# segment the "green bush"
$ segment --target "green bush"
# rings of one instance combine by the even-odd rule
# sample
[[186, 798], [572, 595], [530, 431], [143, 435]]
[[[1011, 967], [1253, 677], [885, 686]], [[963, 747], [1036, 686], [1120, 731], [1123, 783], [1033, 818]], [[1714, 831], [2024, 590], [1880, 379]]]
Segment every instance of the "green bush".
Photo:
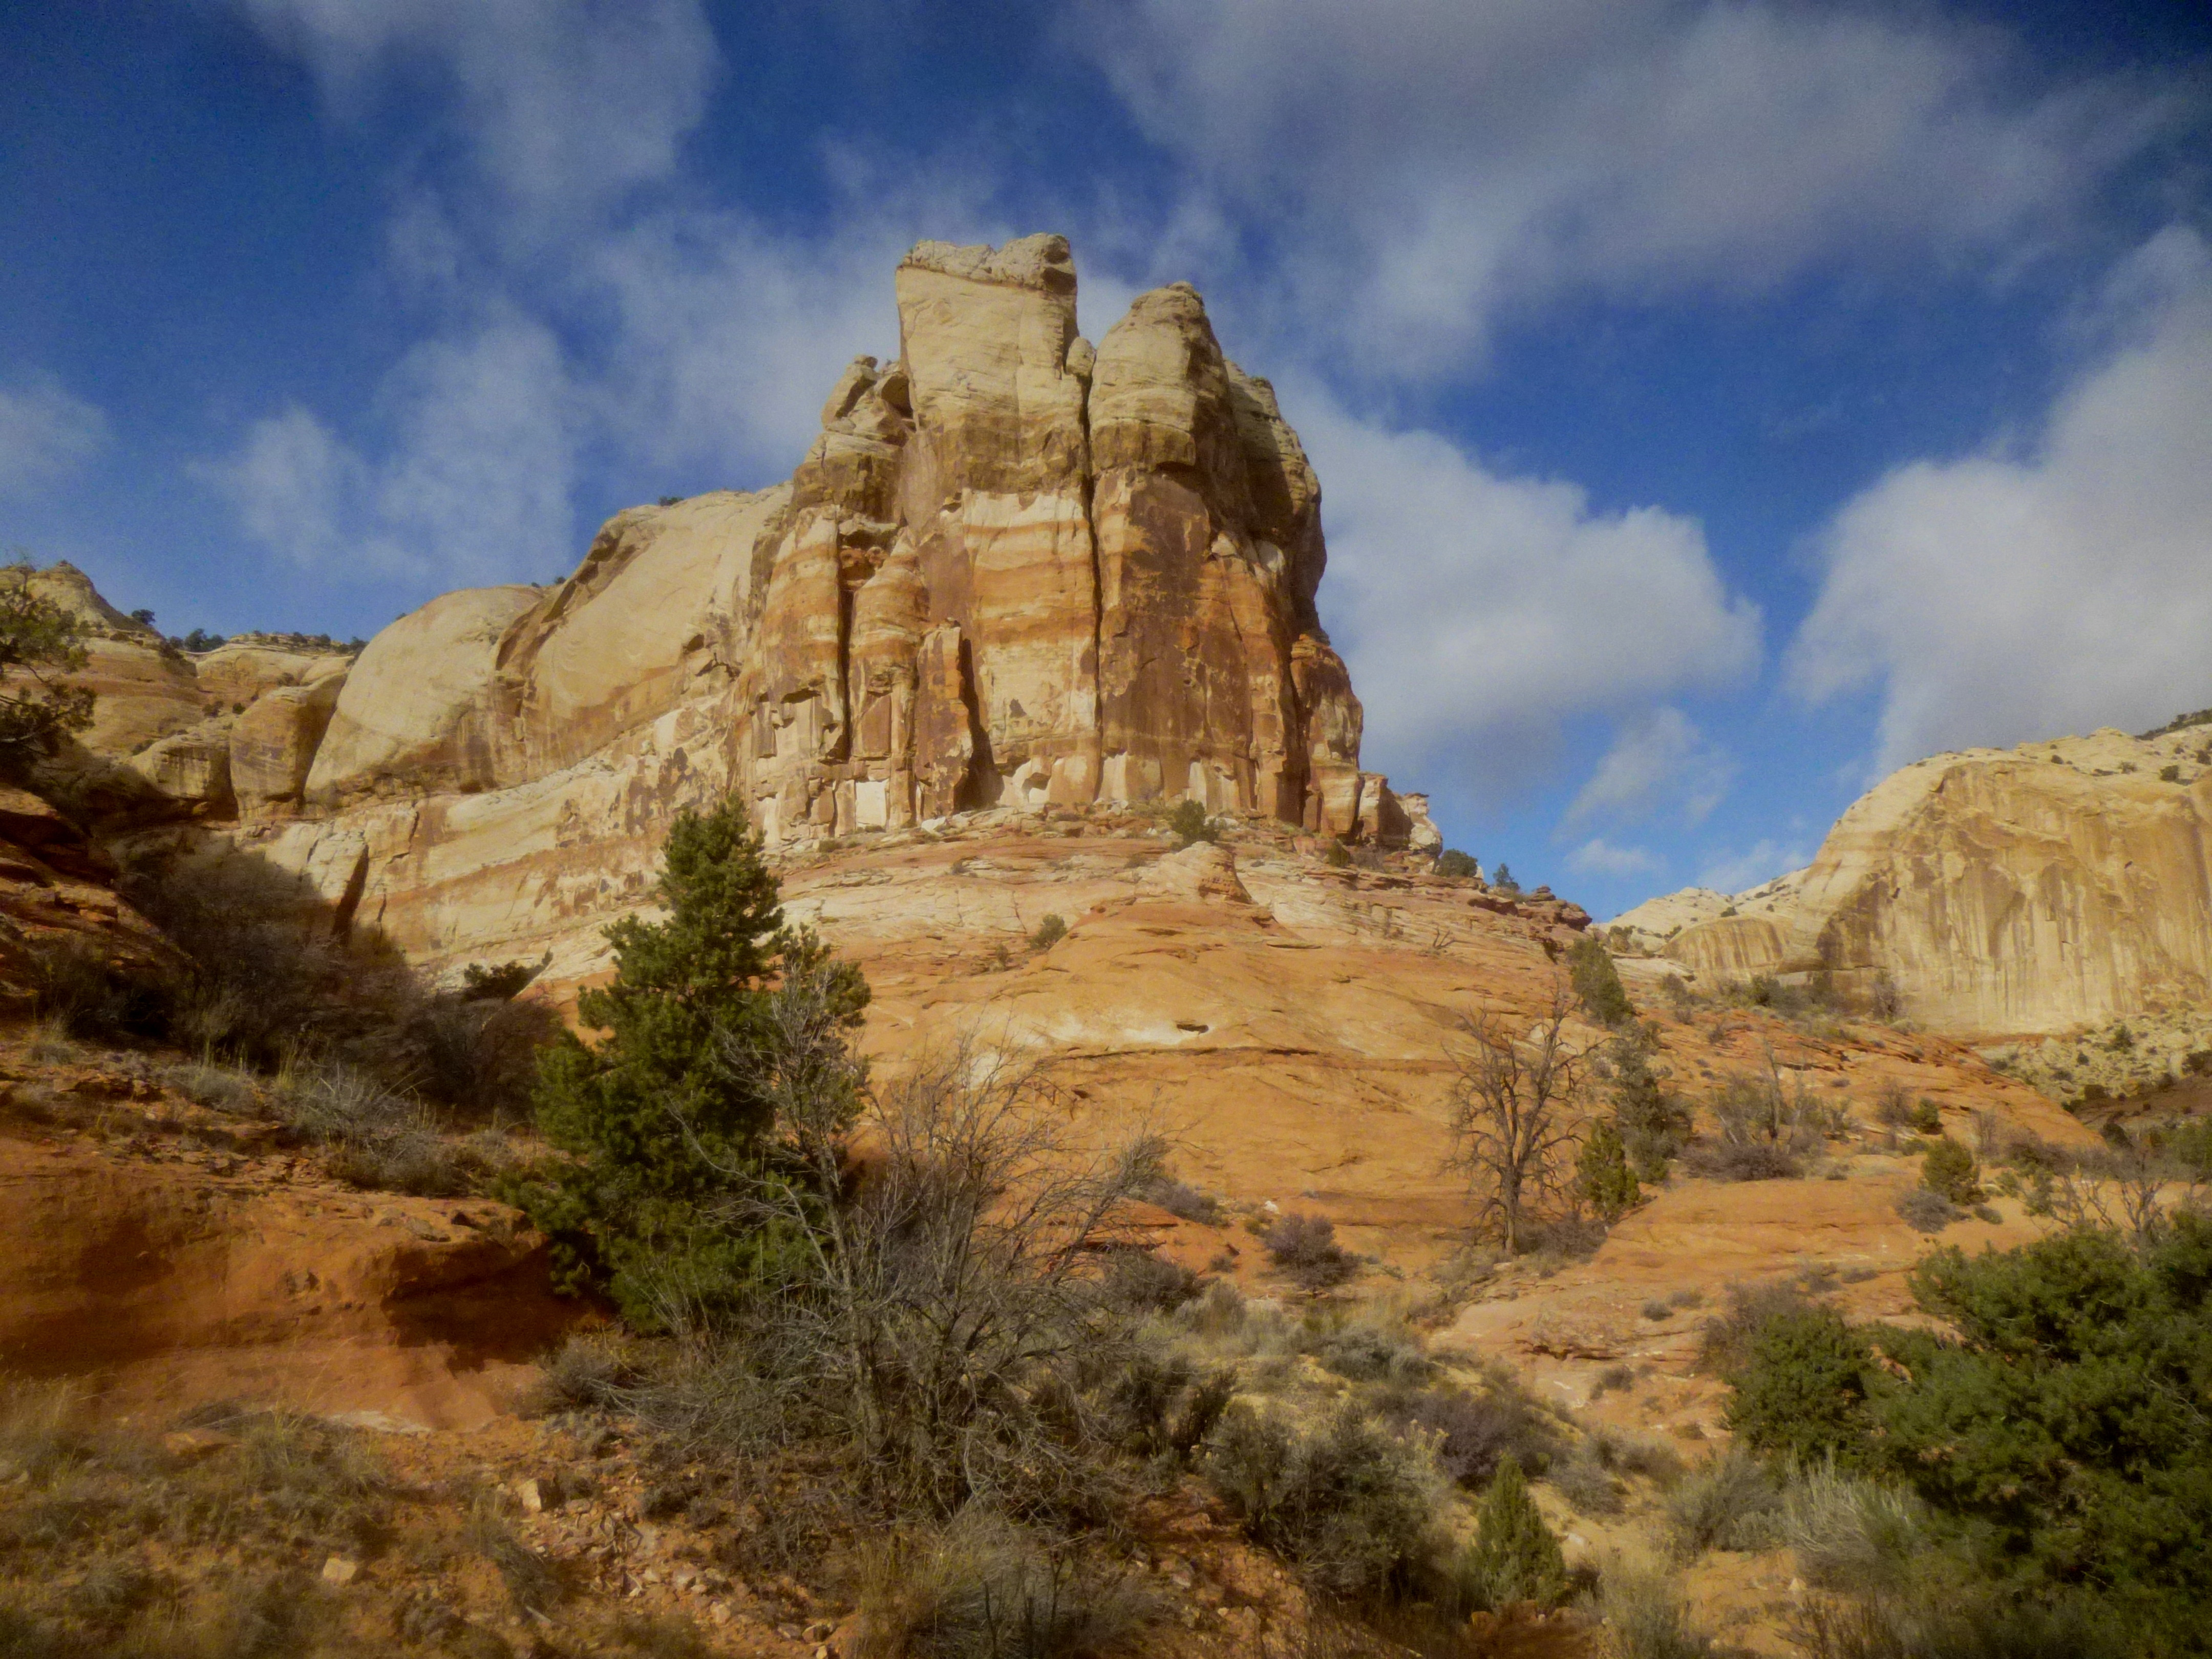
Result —
[[1936, 1139], [1928, 1148], [1923, 1162], [1922, 1186], [1956, 1205], [1970, 1207], [1984, 1201], [1984, 1194], [1979, 1182], [1978, 1166], [1968, 1148], [1946, 1137]]
[[1631, 1166], [1620, 1135], [1611, 1123], [1601, 1120], [1592, 1126], [1579, 1151], [1577, 1163], [1576, 1191], [1608, 1224], [1617, 1221], [1643, 1200], [1636, 1172]]
[[1942, 1126], [1940, 1109], [1933, 1100], [1924, 1097], [1911, 1108], [1909, 1115], [1910, 1127], [1917, 1133], [1925, 1135], [1936, 1135], [1942, 1133]]
[[1048, 949], [1067, 935], [1069, 928], [1066, 920], [1056, 914], [1049, 914], [1044, 917], [1030, 938], [1033, 948], [1042, 951]]
[[2212, 1218], [2183, 1209], [2141, 1244], [2084, 1228], [1971, 1259], [1954, 1248], [1929, 1255], [1909, 1280], [1919, 1310], [1951, 1332], [1777, 1316], [1750, 1342], [1729, 1418], [1754, 1449], [1809, 1460], [1832, 1452], [1838, 1466], [1904, 1485], [1927, 1505], [1931, 1531], [2015, 1595], [2047, 1607], [2086, 1595], [2144, 1652], [2205, 1653], [2209, 1644], [2197, 1613], [2212, 1595], [2212, 1418], [2201, 1407], [2212, 1382]]
[[1632, 1028], [1607, 1044], [1607, 1054], [1613, 1074], [1609, 1086], [1614, 1126], [1638, 1178], [1653, 1182], [1664, 1179], [1669, 1162], [1679, 1154], [1692, 1129], [1691, 1115], [1650, 1063], [1654, 1047], [1644, 1028]]
[[1353, 1600], [1377, 1600], [1411, 1592], [1431, 1553], [1434, 1498], [1429, 1460], [1414, 1448], [1370, 1422], [1349, 1403], [1307, 1431], [1240, 1404], [1231, 1407], [1208, 1445], [1207, 1479], [1255, 1540], [1284, 1555], [1323, 1594]]
[[1453, 878], [1480, 878], [1479, 862], [1471, 855], [1457, 849], [1447, 848], [1437, 855], [1434, 872], [1439, 876]]
[[1168, 826], [1176, 837], [1181, 847], [1186, 848], [1200, 842], [1213, 842], [1219, 839], [1220, 829], [1209, 817], [1203, 805], [1197, 800], [1187, 799], [1178, 804], [1168, 816]]
[[1490, 884], [1495, 890], [1510, 896], [1517, 896], [1522, 890], [1519, 883], [1513, 876], [1507, 864], [1501, 862], [1493, 873]]
[[1591, 1017], [1607, 1028], [1619, 1028], [1634, 1018], [1635, 1012], [1605, 945], [1597, 935], [1586, 933], [1568, 950], [1567, 963], [1573, 990]]
[[1330, 868], [1347, 868], [1353, 862], [1352, 853], [1340, 839], [1333, 838], [1322, 845], [1322, 854], [1324, 863]]
[[1467, 1553], [1462, 1577], [1483, 1607], [1494, 1612], [1527, 1602], [1545, 1609], [1557, 1604], [1565, 1595], [1567, 1578], [1560, 1547], [1538, 1511], [1517, 1460], [1508, 1455], [1500, 1463], [1479, 1508], [1476, 1536]]
[[540, 1129], [568, 1158], [513, 1188], [515, 1198], [553, 1242], [557, 1268], [568, 1286], [600, 1285], [641, 1329], [663, 1328], [678, 1309], [705, 1316], [726, 1312], [744, 1286], [761, 1276], [775, 1242], [761, 1231], [732, 1227], [714, 1213], [756, 1174], [775, 1118], [769, 1081], [763, 1071], [771, 1042], [769, 979], [819, 973], [844, 1024], [857, 1025], [869, 994], [856, 969], [834, 961], [812, 937], [784, 927], [776, 882], [734, 799], [709, 813], [682, 812], [671, 828], [658, 890], [667, 920], [622, 919], [605, 930], [616, 954], [616, 980], [579, 998], [580, 1024], [606, 1034], [592, 1046], [568, 1034], [543, 1057], [537, 1097]]
[[1753, 1330], [1739, 1367], [1729, 1376], [1735, 1390], [1726, 1411], [1730, 1431], [1759, 1449], [1805, 1461], [1835, 1455], [1851, 1464], [1863, 1460], [1855, 1431], [1870, 1358], [1867, 1342], [1831, 1309], [1808, 1304], [1771, 1314]]

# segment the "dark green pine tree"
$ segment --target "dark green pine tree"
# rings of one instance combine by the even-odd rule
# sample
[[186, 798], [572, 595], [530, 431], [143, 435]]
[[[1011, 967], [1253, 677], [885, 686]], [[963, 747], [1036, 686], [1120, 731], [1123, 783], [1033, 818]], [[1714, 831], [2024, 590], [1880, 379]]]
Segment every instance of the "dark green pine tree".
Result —
[[1549, 1608], [1566, 1595], [1567, 1577], [1560, 1547], [1538, 1510], [1517, 1460], [1510, 1453], [1502, 1459], [1478, 1510], [1476, 1537], [1469, 1547], [1466, 1575], [1481, 1606], [1498, 1613], [1522, 1602]]
[[1643, 1201], [1640, 1186], [1620, 1133], [1612, 1123], [1601, 1120], [1593, 1124], [1584, 1139], [1577, 1161], [1577, 1191], [1609, 1225]]
[[856, 968], [834, 960], [813, 936], [784, 927], [778, 884], [735, 799], [708, 812], [684, 811], [670, 829], [658, 890], [665, 920], [622, 919], [606, 929], [617, 968], [613, 982], [579, 997], [579, 1024], [604, 1034], [590, 1044], [569, 1034], [543, 1057], [536, 1097], [540, 1130], [569, 1160], [538, 1170], [515, 1194], [534, 1222], [553, 1239], [556, 1271], [568, 1288], [603, 1288], [632, 1323], [646, 1329], [727, 1311], [769, 1267], [769, 1242], [732, 1220], [732, 1200], [763, 1177], [776, 1124], [747, 1055], [763, 1055], [772, 1034], [766, 1014], [774, 979], [800, 969], [825, 973], [835, 1010], [847, 1026], [858, 1024], [870, 993]]

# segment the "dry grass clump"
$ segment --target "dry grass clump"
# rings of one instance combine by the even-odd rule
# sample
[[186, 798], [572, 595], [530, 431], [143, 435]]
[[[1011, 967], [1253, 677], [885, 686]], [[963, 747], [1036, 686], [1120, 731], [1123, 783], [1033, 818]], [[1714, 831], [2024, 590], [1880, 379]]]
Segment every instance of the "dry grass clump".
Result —
[[1074, 1549], [1049, 1550], [1034, 1535], [986, 1511], [970, 1511], [943, 1528], [878, 1553], [868, 1563], [861, 1590], [862, 1634], [857, 1649], [863, 1659], [1099, 1659], [1141, 1651], [1144, 1637], [1163, 1615], [1158, 1596], [1142, 1581]]
[[1784, 1488], [1778, 1531], [1779, 1540], [1795, 1553], [1801, 1571], [1810, 1583], [1832, 1589], [1891, 1590], [1903, 1587], [1927, 1541], [1926, 1510], [1913, 1494], [1894, 1486], [1842, 1474], [1832, 1462], [1797, 1472]]
[[1601, 1622], [1605, 1650], [1614, 1659], [1705, 1659], [1716, 1650], [1712, 1638], [1695, 1626], [1674, 1577], [1649, 1564], [1631, 1564], [1615, 1559], [1604, 1566], [1590, 1609]]
[[1666, 1498], [1666, 1515], [1670, 1545], [1677, 1555], [1688, 1560], [1711, 1549], [1753, 1550], [1770, 1547], [1777, 1534], [1783, 1506], [1783, 1495], [1763, 1465], [1746, 1454], [1731, 1449], [1684, 1474]]

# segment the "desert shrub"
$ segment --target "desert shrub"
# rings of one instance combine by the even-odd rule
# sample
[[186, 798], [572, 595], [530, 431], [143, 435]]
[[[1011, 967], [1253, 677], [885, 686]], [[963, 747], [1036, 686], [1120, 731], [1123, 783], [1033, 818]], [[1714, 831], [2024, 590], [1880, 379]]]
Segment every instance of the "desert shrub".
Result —
[[1601, 1516], [1618, 1514], [1624, 1505], [1620, 1483], [1594, 1455], [1578, 1455], [1554, 1465], [1545, 1478], [1576, 1510], [1583, 1514]]
[[1419, 1338], [1401, 1322], [1371, 1318], [1356, 1321], [1322, 1338], [1314, 1355], [1326, 1370], [1355, 1382], [1388, 1382], [1402, 1385], [1421, 1382], [1434, 1368]]
[[1807, 1160], [1820, 1151], [1827, 1136], [1844, 1127], [1838, 1112], [1820, 1102], [1801, 1078], [1793, 1087], [1785, 1084], [1771, 1056], [1764, 1075], [1734, 1073], [1725, 1078], [1709, 1102], [1719, 1130], [1716, 1140], [1692, 1147], [1686, 1158], [1700, 1173], [1723, 1180], [1788, 1179], [1801, 1176]]
[[1576, 1192], [1607, 1224], [1615, 1222], [1642, 1201], [1643, 1194], [1618, 1130], [1609, 1122], [1599, 1120], [1586, 1133], [1577, 1159]]
[[[865, 981], [810, 937], [783, 927], [777, 884], [735, 799], [708, 813], [679, 813], [668, 836], [658, 894], [668, 915], [659, 923], [626, 916], [605, 930], [616, 957], [616, 980], [579, 998], [580, 1023], [607, 1034], [593, 1046], [567, 1034], [544, 1055], [537, 1097], [538, 1126], [566, 1157], [509, 1191], [553, 1243], [559, 1280], [571, 1288], [601, 1285], [633, 1323], [647, 1329], [730, 1316], [750, 1285], [774, 1273], [775, 1229], [733, 1224], [726, 1210], [748, 1193], [776, 1120], [770, 1079], [770, 976], [813, 983], [835, 1029], [857, 1024], [868, 997]], [[836, 1105], [848, 1126], [860, 1104], [851, 1088]]]
[[1193, 1299], [1202, 1287], [1200, 1276], [1188, 1268], [1148, 1249], [1119, 1249], [1109, 1252], [1102, 1278], [1102, 1291], [1108, 1304], [1122, 1311], [1137, 1314], [1170, 1311]]
[[1948, 1583], [1895, 1594], [1811, 1598], [1798, 1610], [1792, 1634], [1796, 1644], [1814, 1659], [2138, 1659], [2145, 1652], [2188, 1650], [2131, 1647], [2130, 1632], [2117, 1629], [2090, 1597], [2075, 1595], [2049, 1601], [2027, 1601], [1989, 1585], [1972, 1583], [1969, 1573], [1954, 1571]]
[[1291, 1212], [1282, 1216], [1265, 1231], [1261, 1240], [1273, 1262], [1303, 1289], [1317, 1291], [1340, 1285], [1354, 1276], [1358, 1264], [1335, 1240], [1333, 1224], [1322, 1216]]
[[1508, 1375], [1493, 1374], [1487, 1391], [1477, 1395], [1450, 1388], [1425, 1389], [1396, 1408], [1397, 1419], [1431, 1438], [1438, 1467], [1450, 1481], [1471, 1488], [1486, 1485], [1509, 1455], [1528, 1471], [1544, 1473], [1558, 1455], [1560, 1438], [1552, 1420]]
[[1212, 842], [1219, 840], [1220, 828], [1208, 815], [1202, 803], [1186, 798], [1168, 814], [1167, 825], [1183, 848], [1202, 842]]
[[1607, 1047], [1606, 1058], [1611, 1074], [1608, 1085], [1613, 1126], [1637, 1176], [1645, 1182], [1658, 1182], [1665, 1177], [1668, 1163], [1680, 1152], [1692, 1129], [1690, 1115], [1680, 1101], [1669, 1091], [1650, 1060], [1657, 1047], [1647, 1028], [1634, 1028], [1615, 1037]]
[[1768, 1321], [1780, 1315], [1797, 1313], [1810, 1305], [1802, 1290], [1784, 1281], [1769, 1281], [1759, 1284], [1730, 1285], [1723, 1309], [1706, 1321], [1700, 1334], [1699, 1368], [1724, 1377], [1740, 1369], [1747, 1359], [1752, 1342]]
[[113, 961], [92, 940], [70, 938], [40, 945], [30, 953], [34, 1012], [72, 1036], [92, 1040], [111, 1040], [160, 1035], [167, 1027], [172, 1003], [171, 991], [151, 970]]
[[1690, 1559], [1711, 1549], [1754, 1550], [1766, 1547], [1771, 1540], [1781, 1509], [1781, 1495], [1767, 1470], [1754, 1458], [1731, 1449], [1686, 1474], [1666, 1496], [1665, 1512], [1669, 1542], [1678, 1556]]
[[476, 1189], [499, 1168], [483, 1142], [448, 1139], [434, 1114], [422, 1101], [392, 1092], [371, 1075], [339, 1064], [315, 1066], [296, 1074], [273, 1095], [276, 1109], [289, 1127], [306, 1142], [325, 1148], [331, 1172], [353, 1185], [431, 1196], [457, 1196]]
[[1963, 1218], [1966, 1212], [1943, 1194], [1923, 1186], [1908, 1190], [1899, 1196], [1894, 1206], [1899, 1215], [1917, 1231], [1925, 1233], [1936, 1233]]
[[1471, 855], [1458, 849], [1446, 848], [1437, 856], [1435, 873], [1443, 877], [1474, 878], [1480, 876], [1479, 862]]
[[187, 1048], [276, 1073], [307, 1057], [373, 1073], [386, 1086], [477, 1117], [518, 1114], [526, 1106], [538, 1054], [561, 1024], [550, 1006], [470, 991], [438, 993], [379, 936], [341, 931], [314, 895], [293, 878], [246, 854], [193, 855], [175, 852], [140, 860], [126, 870], [118, 886], [183, 952], [191, 971], [171, 993], [163, 1017], [165, 1034]]
[[1617, 1029], [1632, 1020], [1636, 1012], [1601, 938], [1585, 932], [1567, 951], [1568, 969], [1575, 994], [1590, 1016], [1604, 1026]]
[[1066, 936], [1069, 929], [1066, 920], [1056, 914], [1048, 914], [1030, 935], [1030, 943], [1033, 948], [1041, 951], [1047, 950]]
[[560, 1600], [563, 1588], [557, 1571], [548, 1559], [517, 1537], [507, 1523], [502, 1504], [495, 1492], [482, 1492], [473, 1500], [463, 1534], [465, 1543], [495, 1570], [515, 1610], [521, 1613], [543, 1615]]
[[1979, 1170], [1970, 1150], [1945, 1136], [1930, 1144], [1923, 1158], [1922, 1187], [1962, 1207], [1982, 1203], [1984, 1195], [1979, 1182]]
[[60, 738], [91, 725], [95, 693], [67, 678], [86, 667], [85, 627], [72, 612], [34, 592], [29, 584], [35, 568], [24, 556], [0, 567], [0, 769], [8, 776], [18, 777], [36, 757], [51, 753]]
[[1093, 1659], [1136, 1650], [1144, 1635], [1163, 1615], [1158, 1598], [1134, 1576], [1107, 1570], [1073, 1551], [1050, 1549], [1035, 1536], [994, 1516], [974, 1511], [933, 1536], [876, 1556], [861, 1591], [861, 1659]]
[[1181, 1218], [1210, 1225], [1220, 1225], [1224, 1218], [1220, 1200], [1212, 1194], [1164, 1174], [1147, 1181], [1138, 1195]]
[[[2212, 1375], [2212, 1220], [2182, 1210], [2162, 1232], [2130, 1243], [2111, 1232], [2079, 1228], [1971, 1259], [1954, 1248], [1929, 1255], [1909, 1279], [1918, 1308], [1956, 1334], [1877, 1325], [1829, 1334], [1817, 1371], [1833, 1379], [1815, 1431], [1765, 1413], [1746, 1415], [1743, 1435], [1755, 1449], [1836, 1455], [1838, 1466], [1905, 1486], [1926, 1505], [1930, 1529], [2027, 1602], [2050, 1607], [2086, 1595], [2143, 1650], [2203, 1651], [2194, 1612], [2212, 1590], [2212, 1423], [2180, 1402]], [[1808, 1395], [1809, 1371], [1771, 1383], [1763, 1371], [1798, 1367], [1799, 1351], [1778, 1343], [1761, 1348], [1735, 1382], [1739, 1390]], [[1844, 1375], [1846, 1345], [1865, 1357], [1856, 1376]]]
[[1500, 862], [1493, 873], [1490, 884], [1494, 890], [1516, 897], [1522, 890], [1520, 884], [1511, 872], [1509, 865]]
[[470, 963], [464, 969], [463, 994], [469, 999], [512, 1000], [536, 978], [545, 964], [544, 961], [535, 963], [517, 960], [499, 964]]
[[1547, 1609], [1564, 1598], [1568, 1584], [1561, 1548], [1538, 1511], [1518, 1462], [1509, 1455], [1502, 1460], [1479, 1505], [1476, 1533], [1458, 1576], [1473, 1591], [1478, 1605], [1496, 1612], [1525, 1603]]
[[1348, 868], [1352, 863], [1352, 852], [1340, 839], [1333, 838], [1322, 844], [1322, 855], [1324, 864], [1332, 868]]
[[1694, 1626], [1674, 1575], [1614, 1560], [1604, 1567], [1595, 1599], [1595, 1609], [1603, 1624], [1607, 1648], [1613, 1659], [1705, 1659], [1715, 1651], [1712, 1638]]
[[1910, 1126], [1916, 1133], [1925, 1135], [1937, 1135], [1942, 1133], [1942, 1126], [1940, 1109], [1933, 1100], [1924, 1097], [1911, 1107]]
[[1794, 1553], [1803, 1577], [1814, 1585], [1832, 1589], [1886, 1589], [1903, 1585], [1926, 1541], [1926, 1511], [1917, 1498], [1904, 1488], [1850, 1475], [1830, 1459], [1802, 1467], [1785, 1486], [1779, 1536]]
[[1843, 1454], [1855, 1460], [1854, 1416], [1864, 1395], [1863, 1374], [1870, 1362], [1867, 1346], [1833, 1310], [1815, 1304], [1776, 1310], [1750, 1330], [1739, 1362], [1727, 1376], [1734, 1386], [1727, 1419], [1732, 1431], [1763, 1450], [1804, 1460]]
[[1326, 1595], [1353, 1600], [1378, 1599], [1411, 1592], [1431, 1553], [1435, 1500], [1433, 1468], [1421, 1451], [1374, 1424], [1348, 1403], [1309, 1430], [1239, 1403], [1231, 1408], [1207, 1446], [1206, 1478], [1253, 1539], [1295, 1563], [1312, 1586]]
[[629, 1340], [617, 1332], [587, 1332], [573, 1334], [540, 1364], [540, 1375], [529, 1402], [533, 1414], [564, 1410], [602, 1408], [617, 1406], [646, 1379], [647, 1372]]

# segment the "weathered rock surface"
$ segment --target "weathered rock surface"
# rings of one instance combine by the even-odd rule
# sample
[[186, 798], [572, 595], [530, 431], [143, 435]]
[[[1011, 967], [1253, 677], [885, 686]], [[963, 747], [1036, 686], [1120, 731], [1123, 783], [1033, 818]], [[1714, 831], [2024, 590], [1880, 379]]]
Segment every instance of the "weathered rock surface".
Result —
[[221, 822], [239, 849], [307, 878], [343, 915], [381, 926], [410, 953], [440, 963], [556, 954], [555, 980], [597, 967], [599, 926], [642, 896], [668, 822], [679, 808], [739, 793], [772, 848], [793, 855], [833, 838], [904, 831], [960, 813], [1109, 811], [1190, 798], [1213, 811], [1390, 846], [1434, 846], [1424, 803], [1360, 769], [1361, 708], [1315, 607], [1325, 562], [1317, 480], [1269, 386], [1224, 359], [1197, 293], [1180, 283], [1142, 295], [1096, 349], [1076, 333], [1074, 266], [1064, 239], [1034, 235], [995, 249], [921, 244], [898, 268], [899, 358], [857, 358], [830, 392], [819, 434], [787, 485], [617, 514], [565, 582], [449, 592], [383, 630], [355, 660], [331, 668], [235, 644], [187, 659], [82, 591], [150, 687], [91, 744], [178, 813]]
[[[2088, 736], [1936, 757], [1901, 769], [1870, 790], [1836, 823], [1811, 867], [1775, 885], [1763, 902], [1735, 901], [1738, 915], [1692, 921], [1660, 945], [1665, 955], [1703, 977], [1743, 978], [1756, 974], [1826, 974], [1844, 991], [1866, 995], [1887, 981], [1911, 1018], [1938, 1030], [1988, 1035], [2051, 1031], [2139, 1012], [2203, 1005], [2212, 990], [2212, 730], [2191, 728], [2140, 739], [2109, 729]], [[1619, 918], [1642, 939], [1709, 901], [1677, 894]]]

